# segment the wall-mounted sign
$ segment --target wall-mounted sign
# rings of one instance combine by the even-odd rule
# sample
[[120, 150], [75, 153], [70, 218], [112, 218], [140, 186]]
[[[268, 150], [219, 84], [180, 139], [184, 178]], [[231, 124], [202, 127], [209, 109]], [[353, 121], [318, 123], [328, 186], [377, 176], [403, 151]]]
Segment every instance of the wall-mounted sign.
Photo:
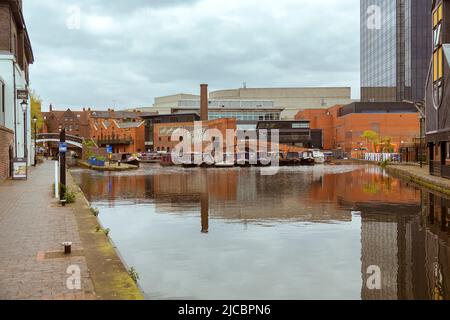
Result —
[[27, 160], [24, 158], [15, 158], [13, 161], [13, 179], [16, 180], [26, 180], [27, 178]]
[[17, 90], [17, 100], [28, 100], [28, 90]]

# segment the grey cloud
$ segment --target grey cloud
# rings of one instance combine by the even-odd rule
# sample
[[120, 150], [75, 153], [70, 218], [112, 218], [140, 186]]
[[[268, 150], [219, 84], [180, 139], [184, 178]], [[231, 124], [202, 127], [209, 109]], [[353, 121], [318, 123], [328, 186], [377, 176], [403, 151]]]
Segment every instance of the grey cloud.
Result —
[[[359, 0], [325, 0], [318, 11], [307, 0], [287, 1], [274, 2], [265, 1], [263, 6], [256, 0], [220, 2], [214, 0], [192, 1], [119, 1], [83, 0], [79, 1], [35, 0], [24, 0], [25, 14], [37, 62], [31, 67], [31, 79], [33, 88], [40, 93], [46, 103], [52, 102], [58, 106], [107, 108], [115, 99], [120, 107], [151, 106], [155, 96], [184, 92], [196, 92], [200, 82], [209, 82], [212, 89], [233, 88], [241, 85], [244, 80], [251, 86], [352, 86], [356, 97], [359, 83]], [[82, 8], [81, 30], [69, 30], [66, 26], [67, 6], [77, 4]]]

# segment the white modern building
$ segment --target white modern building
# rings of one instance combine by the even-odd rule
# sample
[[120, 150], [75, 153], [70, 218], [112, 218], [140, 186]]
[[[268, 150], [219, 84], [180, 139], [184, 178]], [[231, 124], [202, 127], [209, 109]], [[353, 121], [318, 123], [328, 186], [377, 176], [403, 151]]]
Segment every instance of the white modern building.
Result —
[[273, 101], [275, 108], [283, 109], [282, 120], [293, 120], [298, 112], [305, 109], [329, 108], [335, 105], [345, 105], [351, 103], [351, 87], [326, 87], [282, 88], [245, 88], [215, 91], [210, 93], [210, 99], [214, 100], [227, 99], [250, 100], [268, 100]]
[[[293, 120], [298, 112], [305, 109], [328, 108], [338, 104], [345, 105], [352, 102], [351, 95], [351, 88], [347, 87], [335, 87], [331, 88], [327, 87], [320, 88], [244, 88], [209, 92], [210, 109], [222, 109], [222, 112], [234, 112], [238, 110], [245, 110], [251, 113], [258, 112], [258, 109], [265, 109], [281, 110], [279, 118], [274, 118], [269, 120]], [[181, 93], [179, 94], [156, 98], [153, 107], [143, 108], [142, 111], [155, 112], [162, 114], [170, 114], [184, 109], [191, 111], [199, 110], [201, 96]], [[215, 118], [215, 114], [211, 114], [211, 118]], [[259, 115], [256, 120], [261, 120]]]

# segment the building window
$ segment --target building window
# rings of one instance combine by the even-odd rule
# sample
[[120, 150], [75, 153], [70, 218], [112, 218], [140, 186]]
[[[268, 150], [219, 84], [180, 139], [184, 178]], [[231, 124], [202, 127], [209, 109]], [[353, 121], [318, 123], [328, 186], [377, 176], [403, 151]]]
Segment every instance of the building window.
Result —
[[443, 14], [443, 5], [442, 3], [433, 11], [433, 77], [433, 101], [435, 107], [440, 107], [442, 101], [443, 73], [443, 50], [442, 46], [443, 40], [442, 36]]
[[450, 165], [450, 142], [446, 142], [446, 158], [445, 163], [446, 165]]
[[3, 82], [1, 80], [0, 82], [0, 124], [5, 125], [5, 86]]

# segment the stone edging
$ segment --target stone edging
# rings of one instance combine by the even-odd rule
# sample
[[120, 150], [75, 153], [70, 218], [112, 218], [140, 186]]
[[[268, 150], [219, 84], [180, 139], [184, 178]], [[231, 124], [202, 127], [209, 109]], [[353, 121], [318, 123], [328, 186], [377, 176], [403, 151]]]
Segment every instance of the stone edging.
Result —
[[389, 165], [385, 168], [388, 173], [399, 176], [401, 178], [417, 184], [424, 187], [441, 193], [446, 195], [450, 195], [450, 190], [445, 184], [440, 184], [433, 180], [421, 175], [414, 174], [406, 170], [401, 169], [397, 167]]
[[103, 232], [95, 230], [100, 226], [98, 219], [92, 213], [90, 209], [90, 205], [80, 188], [74, 181], [73, 177], [68, 172], [67, 177], [69, 189], [76, 191], [76, 202], [72, 205], [84, 251], [84, 253], [97, 298], [103, 300], [144, 300], [143, 294], [136, 283], [132, 279], [127, 270], [125, 262], [123, 261], [110, 240]]

